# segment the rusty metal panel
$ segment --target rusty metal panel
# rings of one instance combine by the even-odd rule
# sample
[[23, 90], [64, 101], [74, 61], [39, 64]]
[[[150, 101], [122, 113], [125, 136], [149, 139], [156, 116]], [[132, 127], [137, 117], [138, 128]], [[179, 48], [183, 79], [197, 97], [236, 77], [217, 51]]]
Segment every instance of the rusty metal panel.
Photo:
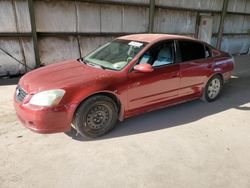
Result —
[[79, 58], [80, 56], [78, 45], [78, 43], [76, 37], [41, 37], [38, 41], [39, 52], [41, 61], [42, 64], [47, 65], [56, 62], [70, 59]]
[[76, 30], [76, 18], [75, 3], [71, 1], [35, 1], [35, 15], [36, 21], [37, 31], [44, 32], [48, 31], [49, 32], [75, 32]]
[[159, 0], [155, 2], [158, 5], [162, 5], [176, 7], [188, 8], [197, 9], [215, 10], [217, 10], [217, 11], [222, 9], [223, 1], [221, 0], [188, 0], [190, 1], [184, 0]]
[[224, 28], [224, 33], [241, 33], [243, 32], [244, 16], [240, 15], [227, 15], [225, 19]]
[[100, 4], [85, 3], [79, 2], [77, 3], [78, 21], [78, 31], [81, 32], [100, 32], [101, 28], [100, 27], [101, 23], [100, 22], [101, 15], [100, 14]]
[[154, 24], [154, 32], [167, 33], [194, 33], [195, 31], [196, 18], [196, 14], [195, 12], [187, 11], [182, 11], [170, 10], [159, 8], [160, 9], [156, 9], [156, 14]]
[[80, 41], [81, 51], [82, 56], [85, 56], [86, 55], [98, 47], [114, 39], [114, 37], [80, 37]]
[[228, 11], [235, 12], [240, 12], [244, 13], [245, 11], [246, 5], [246, 1], [248, 0], [229, 0], [228, 5]]

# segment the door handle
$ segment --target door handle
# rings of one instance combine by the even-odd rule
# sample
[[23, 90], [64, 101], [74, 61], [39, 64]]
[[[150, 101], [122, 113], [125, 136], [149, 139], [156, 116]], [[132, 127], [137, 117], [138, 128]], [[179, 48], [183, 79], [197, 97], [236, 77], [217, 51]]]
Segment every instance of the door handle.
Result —
[[206, 68], [212, 68], [212, 64], [210, 64], [206, 66], [208, 67]]
[[172, 73], [171, 76], [171, 78], [174, 78], [179, 76], [179, 73]]

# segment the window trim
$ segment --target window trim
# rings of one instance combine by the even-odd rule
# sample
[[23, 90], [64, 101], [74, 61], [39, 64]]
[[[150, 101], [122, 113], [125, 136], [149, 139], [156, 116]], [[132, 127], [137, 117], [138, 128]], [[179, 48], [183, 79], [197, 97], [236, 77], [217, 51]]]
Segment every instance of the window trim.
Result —
[[155, 43], [150, 46], [138, 59], [134, 65], [132, 66], [128, 72], [133, 72], [134, 70], [134, 66], [135, 68], [136, 64], [137, 66], [140, 60], [148, 50], [149, 50], [156, 47], [158, 45], [160, 45], [164, 43], [171, 42], [173, 43], [173, 63], [164, 65], [154, 66], [156, 67], [152, 66], [155, 69], [169, 66], [174, 65], [177, 63], [176, 60], [176, 52], [177, 48], [175, 43], [175, 39], [166, 39], [168, 40], [163, 40]]
[[206, 57], [205, 59], [210, 59], [214, 57], [212, 52], [212, 48], [209, 44], [205, 43], [204, 44], [204, 48], [206, 53], [206, 46], [208, 48], [210, 53], [210, 57]]
[[[168, 40], [168, 42], [172, 42], [172, 55], [173, 63], [161, 65], [155, 66], [152, 65], [153, 68], [156, 69], [154, 68], [159, 68], [172, 65], [175, 64], [175, 47], [174, 40], [170, 41], [172, 40]], [[167, 43], [167, 41], [164, 42], [163, 40], [162, 43]], [[158, 44], [161, 45], [161, 43]]]

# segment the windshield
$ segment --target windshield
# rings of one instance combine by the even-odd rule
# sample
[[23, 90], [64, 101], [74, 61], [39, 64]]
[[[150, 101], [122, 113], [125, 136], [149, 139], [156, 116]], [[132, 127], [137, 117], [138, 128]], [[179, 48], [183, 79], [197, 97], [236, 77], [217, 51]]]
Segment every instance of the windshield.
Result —
[[144, 48], [147, 43], [134, 41], [117, 39], [102, 46], [83, 58], [84, 63], [90, 63], [90, 64], [99, 66], [105, 69], [120, 70], [124, 68], [140, 51]]

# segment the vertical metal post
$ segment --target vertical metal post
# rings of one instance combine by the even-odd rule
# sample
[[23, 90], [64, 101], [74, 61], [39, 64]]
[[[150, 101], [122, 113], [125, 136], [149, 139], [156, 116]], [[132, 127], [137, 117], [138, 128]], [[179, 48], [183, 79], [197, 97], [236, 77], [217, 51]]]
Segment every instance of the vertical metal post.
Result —
[[198, 11], [197, 10], [196, 19], [195, 29], [195, 33], [194, 37], [198, 39], [199, 30], [200, 24], [200, 12]]
[[32, 36], [34, 51], [35, 58], [36, 64], [36, 68], [40, 67], [40, 61], [38, 48], [37, 41], [37, 34], [35, 21], [34, 8], [33, 0], [28, 0], [28, 4], [30, 17], [31, 28]]
[[217, 38], [217, 42], [216, 46], [219, 50], [220, 49], [223, 35], [224, 27], [224, 23], [227, 12], [228, 4], [229, 0], [224, 0], [223, 2], [223, 6], [220, 19], [219, 29]]
[[150, 0], [149, 15], [149, 27], [148, 32], [151, 33], [153, 32], [154, 22], [155, 7], [155, 0]]

